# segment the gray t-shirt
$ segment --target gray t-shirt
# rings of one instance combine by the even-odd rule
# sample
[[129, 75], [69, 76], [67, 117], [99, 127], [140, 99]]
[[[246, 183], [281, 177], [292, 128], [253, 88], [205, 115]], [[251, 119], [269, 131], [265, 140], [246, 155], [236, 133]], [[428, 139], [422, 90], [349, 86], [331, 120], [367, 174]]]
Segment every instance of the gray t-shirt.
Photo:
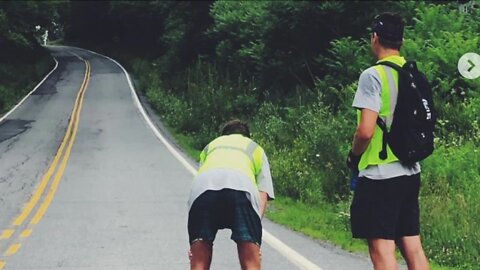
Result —
[[[382, 105], [381, 92], [382, 89], [380, 76], [374, 67], [370, 67], [363, 72], [360, 76], [358, 86], [352, 106], [358, 109], [368, 109], [379, 113]], [[407, 166], [399, 162], [393, 162], [388, 164], [375, 165], [371, 165], [359, 172], [359, 177], [365, 177], [376, 180], [380, 180], [407, 175], [412, 175], [420, 173], [420, 167], [419, 163], [416, 163], [412, 166]], [[396, 97], [399, 90], [395, 89], [389, 94], [394, 97], [391, 101], [391, 106], [396, 106]], [[384, 66], [382, 66], [385, 70], [387, 74], [394, 72], [392, 68]], [[390, 119], [384, 119], [387, 125], [391, 125], [393, 119], [393, 115]]]
[[242, 172], [232, 169], [225, 169], [221, 168], [208, 170], [197, 175], [193, 181], [190, 192], [188, 203], [188, 208], [189, 212], [194, 200], [207, 190], [221, 190], [226, 188], [241, 191], [245, 191], [247, 196], [256, 212], [261, 218], [260, 211], [260, 200], [259, 191], [267, 193], [269, 200], [275, 199], [272, 180], [269, 163], [266, 155], [264, 153], [263, 158], [263, 164], [260, 173], [256, 176], [257, 186], [252, 182], [249, 176]]

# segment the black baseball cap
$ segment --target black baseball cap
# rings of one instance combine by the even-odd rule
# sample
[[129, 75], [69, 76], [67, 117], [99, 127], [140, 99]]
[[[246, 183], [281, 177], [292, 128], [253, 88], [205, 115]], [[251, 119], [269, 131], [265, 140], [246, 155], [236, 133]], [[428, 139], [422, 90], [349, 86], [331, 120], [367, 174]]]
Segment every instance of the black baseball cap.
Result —
[[386, 12], [378, 15], [375, 17], [372, 26], [372, 33], [377, 33], [377, 35], [383, 39], [394, 42], [399, 42], [403, 41], [404, 23], [403, 19], [397, 14], [393, 13]]

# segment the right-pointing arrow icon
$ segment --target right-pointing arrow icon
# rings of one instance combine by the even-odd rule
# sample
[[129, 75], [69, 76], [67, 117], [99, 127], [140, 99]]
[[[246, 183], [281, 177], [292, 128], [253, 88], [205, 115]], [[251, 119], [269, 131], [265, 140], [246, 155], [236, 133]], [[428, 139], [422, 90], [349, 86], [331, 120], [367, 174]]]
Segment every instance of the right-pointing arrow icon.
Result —
[[469, 58], [468, 62], [471, 66], [470, 67], [468, 70], [468, 72], [470, 72], [474, 69], [472, 68], [475, 68], [475, 65]]
[[458, 69], [461, 75], [466, 78], [469, 79], [475, 79], [479, 77], [480, 77], [480, 55], [473, 53], [470, 52], [465, 54], [459, 59], [458, 64]]

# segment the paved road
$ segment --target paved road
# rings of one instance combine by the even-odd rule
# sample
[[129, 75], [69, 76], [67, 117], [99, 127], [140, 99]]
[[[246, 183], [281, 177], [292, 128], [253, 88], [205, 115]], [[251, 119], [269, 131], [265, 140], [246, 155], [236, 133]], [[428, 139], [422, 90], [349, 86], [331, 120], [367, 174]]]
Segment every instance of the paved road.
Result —
[[[50, 47], [52, 54], [58, 61], [58, 66], [38, 89], [0, 123], [0, 269], [188, 269], [186, 221], [186, 202], [192, 175], [192, 162], [187, 160], [187, 167], [179, 161], [185, 155], [172, 153], [151, 129], [162, 125], [147, 106], [146, 113], [152, 118], [152, 126], [148, 124], [135, 99], [124, 71], [112, 60], [81, 49], [68, 47]], [[288, 230], [265, 219], [264, 226], [267, 232], [263, 247], [263, 269], [371, 269], [368, 258], [347, 253]], [[235, 246], [226, 231], [222, 231], [215, 242], [212, 269], [239, 269]]]

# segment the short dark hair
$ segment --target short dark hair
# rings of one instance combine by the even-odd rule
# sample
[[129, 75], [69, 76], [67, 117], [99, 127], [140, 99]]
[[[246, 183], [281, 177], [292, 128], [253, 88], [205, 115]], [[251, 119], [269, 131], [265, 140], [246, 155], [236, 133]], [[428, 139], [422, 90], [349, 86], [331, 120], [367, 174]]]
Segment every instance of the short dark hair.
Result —
[[395, 13], [388, 12], [384, 12], [376, 16], [373, 22], [372, 27], [372, 36], [375, 32], [379, 38], [379, 42], [383, 47], [393, 49], [399, 50], [403, 44], [403, 40], [404, 28], [405, 23], [402, 17]]
[[250, 131], [247, 123], [237, 119], [234, 119], [225, 123], [222, 129], [221, 135], [241, 134], [242, 135], [249, 138], [250, 136]]

